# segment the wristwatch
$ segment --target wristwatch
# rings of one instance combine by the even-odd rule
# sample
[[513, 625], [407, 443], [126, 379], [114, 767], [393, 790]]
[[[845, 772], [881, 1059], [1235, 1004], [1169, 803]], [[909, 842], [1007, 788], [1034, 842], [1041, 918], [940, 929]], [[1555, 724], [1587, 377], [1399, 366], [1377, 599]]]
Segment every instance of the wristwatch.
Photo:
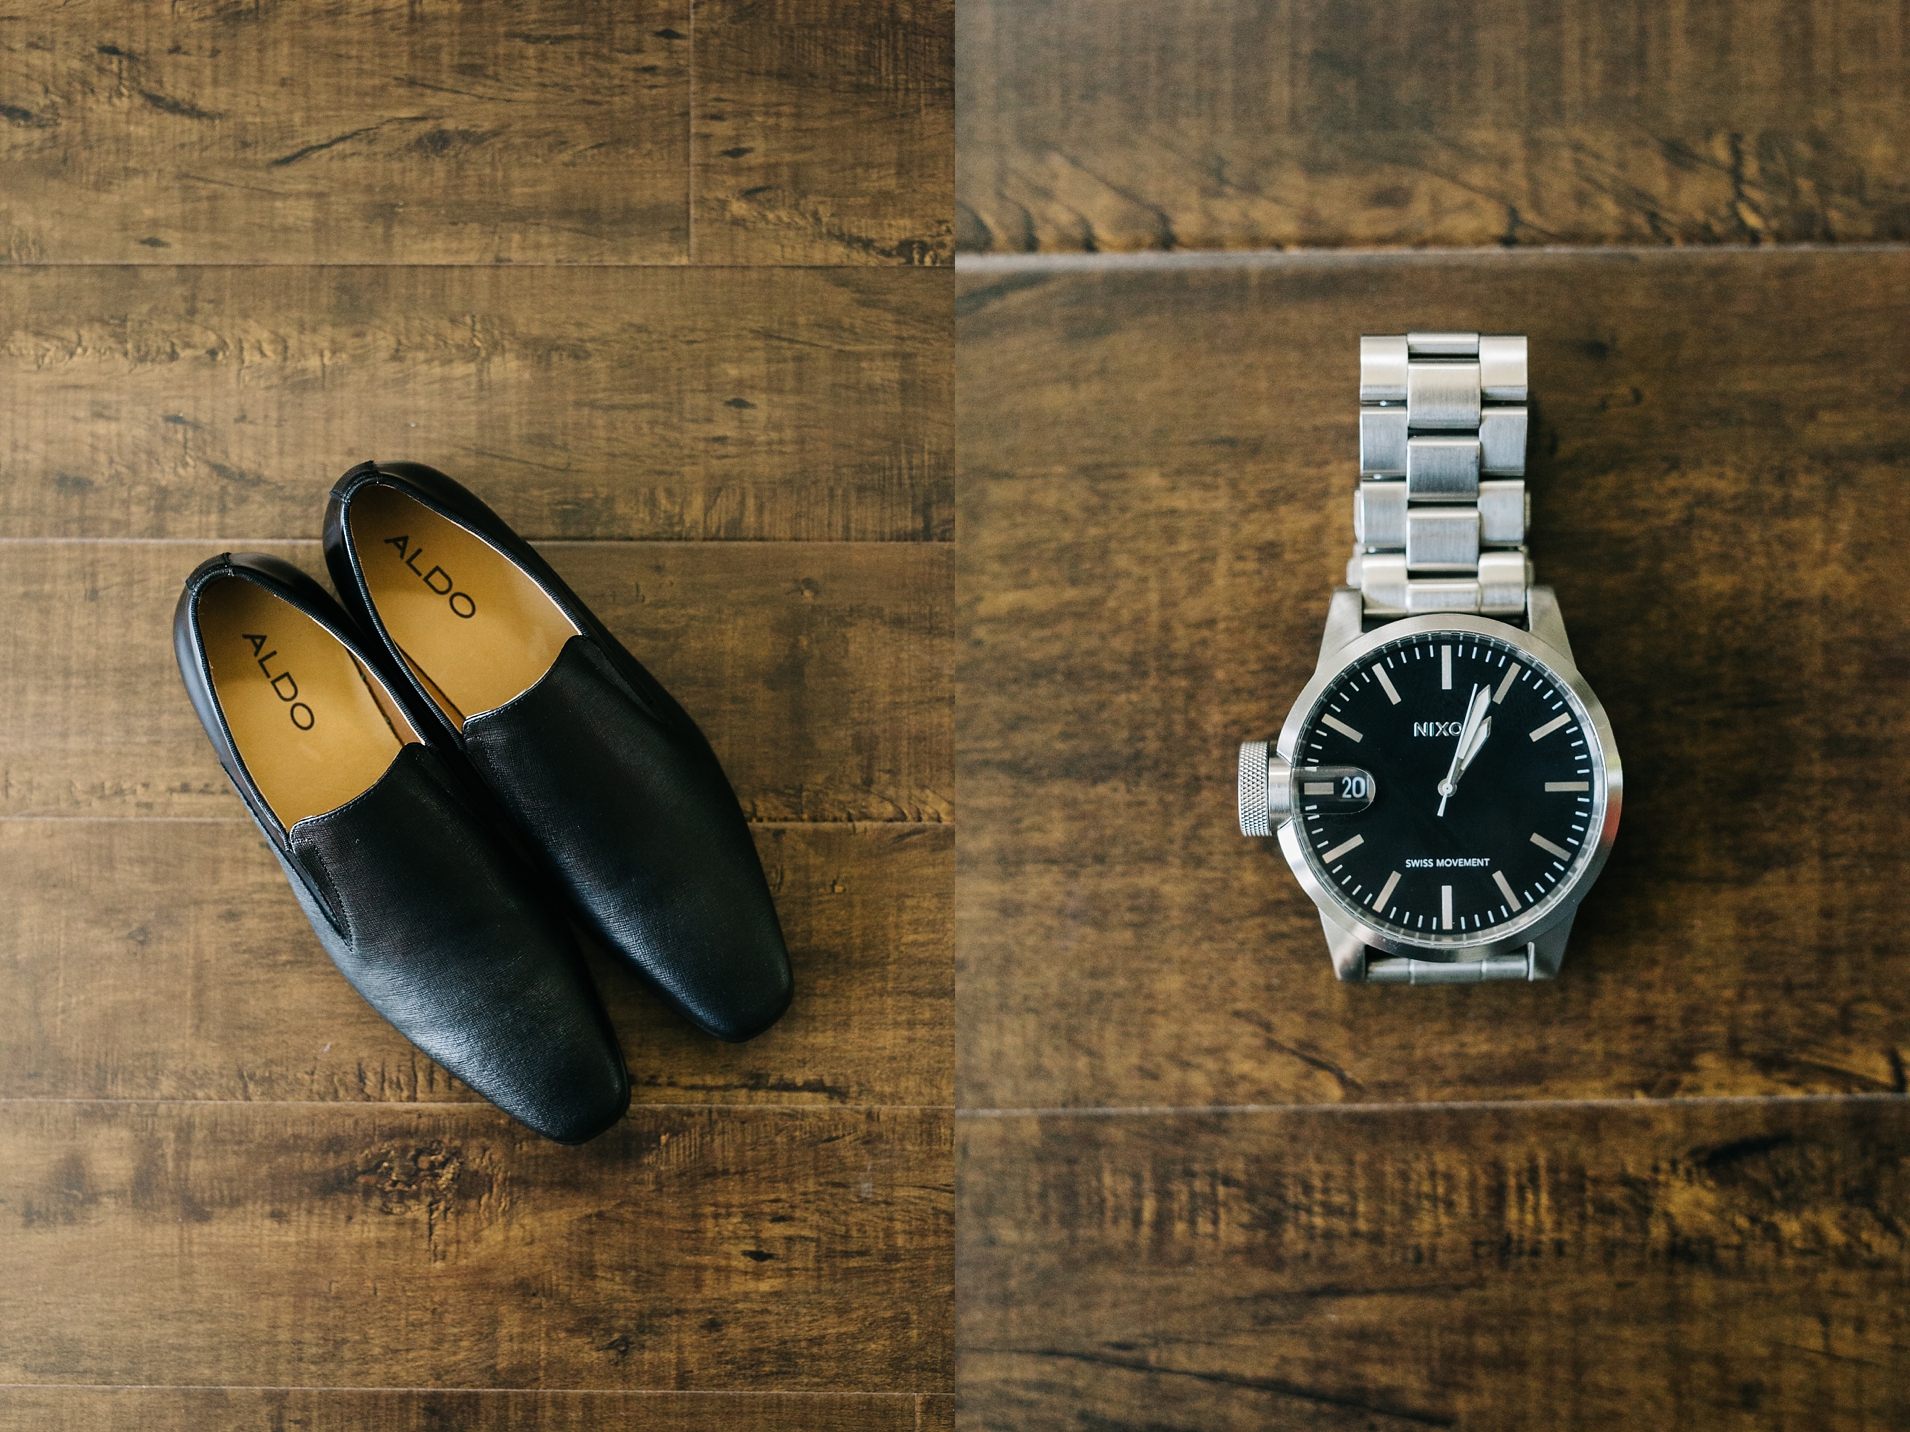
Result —
[[1318, 907], [1335, 972], [1343, 981], [1424, 984], [1555, 977], [1576, 912], [1607, 858], [1619, 825], [1622, 765], [1605, 711], [1575, 665], [1554, 591], [1534, 584], [1526, 548], [1527, 338], [1444, 332], [1361, 338], [1360, 471], [1348, 584], [1332, 593], [1316, 672], [1300, 693], [1275, 740], [1241, 745], [1238, 790], [1242, 834], [1275, 837], [1299, 882]]

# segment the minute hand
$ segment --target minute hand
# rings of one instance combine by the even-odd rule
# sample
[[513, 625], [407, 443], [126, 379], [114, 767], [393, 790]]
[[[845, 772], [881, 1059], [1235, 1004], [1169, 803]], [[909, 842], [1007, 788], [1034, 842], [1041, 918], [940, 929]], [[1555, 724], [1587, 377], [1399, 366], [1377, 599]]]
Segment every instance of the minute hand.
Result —
[[1490, 734], [1490, 722], [1485, 714], [1491, 703], [1490, 687], [1475, 687], [1447, 777], [1437, 785], [1442, 798], [1437, 815], [1443, 816], [1447, 801], [1456, 789], [1461, 777]]

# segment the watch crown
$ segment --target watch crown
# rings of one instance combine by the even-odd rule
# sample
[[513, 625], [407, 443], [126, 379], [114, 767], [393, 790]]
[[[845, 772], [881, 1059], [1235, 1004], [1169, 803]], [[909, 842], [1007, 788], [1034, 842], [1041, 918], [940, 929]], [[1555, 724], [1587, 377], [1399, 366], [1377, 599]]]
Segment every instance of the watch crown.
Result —
[[1287, 765], [1273, 755], [1269, 741], [1249, 741], [1240, 745], [1238, 783], [1238, 814], [1242, 836], [1263, 837], [1272, 835], [1273, 816], [1286, 814]]

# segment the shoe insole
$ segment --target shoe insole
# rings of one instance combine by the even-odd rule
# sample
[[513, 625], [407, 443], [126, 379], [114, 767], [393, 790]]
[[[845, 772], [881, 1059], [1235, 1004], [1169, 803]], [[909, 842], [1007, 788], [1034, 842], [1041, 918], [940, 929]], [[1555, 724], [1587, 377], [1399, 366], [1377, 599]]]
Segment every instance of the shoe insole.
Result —
[[349, 529], [372, 601], [386, 629], [430, 695], [460, 728], [465, 720], [505, 704], [540, 680], [578, 629], [536, 582], [508, 557], [475, 534], [396, 489], [376, 484], [363, 488], [350, 502]]
[[269, 806], [287, 829], [303, 818], [334, 810], [368, 789], [386, 772], [402, 745], [419, 739], [390, 694], [329, 631], [270, 591], [244, 578], [224, 577], [205, 586], [198, 600], [197, 619], [211, 671], [213, 688], [239, 756]]

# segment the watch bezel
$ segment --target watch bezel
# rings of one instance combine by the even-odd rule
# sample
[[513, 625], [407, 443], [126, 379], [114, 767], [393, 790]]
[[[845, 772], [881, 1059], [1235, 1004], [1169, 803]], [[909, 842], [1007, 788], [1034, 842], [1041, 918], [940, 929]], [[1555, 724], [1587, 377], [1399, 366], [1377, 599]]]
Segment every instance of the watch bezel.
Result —
[[1401, 618], [1361, 635], [1326, 656], [1294, 702], [1277, 738], [1276, 751], [1291, 767], [1301, 727], [1325, 690], [1345, 672], [1380, 648], [1403, 639], [1438, 632], [1468, 633], [1500, 640], [1534, 659], [1571, 692], [1596, 738], [1605, 787], [1604, 809], [1594, 850], [1561, 885], [1527, 915], [1496, 928], [1493, 938], [1468, 942], [1462, 939], [1421, 940], [1378, 928], [1364, 920], [1323, 881], [1308, 860], [1299, 835], [1297, 813], [1288, 813], [1274, 831], [1288, 864], [1323, 918], [1370, 947], [1392, 954], [1444, 962], [1468, 961], [1517, 952], [1571, 918], [1599, 875], [1615, 841], [1622, 804], [1622, 765], [1607, 714], [1568, 653], [1511, 624], [1465, 614], [1442, 613]]

